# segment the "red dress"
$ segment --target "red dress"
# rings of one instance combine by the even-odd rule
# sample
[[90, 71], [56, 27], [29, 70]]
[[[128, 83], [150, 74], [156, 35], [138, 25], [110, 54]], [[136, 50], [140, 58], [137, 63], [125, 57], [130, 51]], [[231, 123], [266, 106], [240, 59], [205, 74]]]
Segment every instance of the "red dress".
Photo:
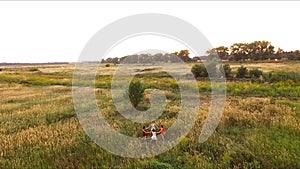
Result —
[[161, 128], [161, 133], [163, 136], [165, 132], [164, 128]]

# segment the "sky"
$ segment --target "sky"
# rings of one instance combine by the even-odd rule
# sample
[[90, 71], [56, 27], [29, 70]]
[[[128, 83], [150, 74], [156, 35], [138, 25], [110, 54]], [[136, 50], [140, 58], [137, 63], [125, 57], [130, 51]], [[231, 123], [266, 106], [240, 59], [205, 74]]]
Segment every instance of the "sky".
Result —
[[[288, 51], [300, 49], [300, 26], [299, 22], [300, 10], [300, 2], [294, 1], [285, 2], [283, 1], [267, 1], [263, 2], [255, 1], [250, 2], [246, 1], [239, 2], [235, 1], [192, 2], [172, 2], [168, 1], [164, 2], [115, 2], [108, 2], [92, 1], [88, 2], [74, 1], [67, 1], [63, 2], [53, 1], [35, 2], [26, 1], [0, 2], [0, 62], [23, 63], [64, 62], [77, 62], [81, 52], [88, 41], [97, 32], [107, 25], [121, 18], [137, 14], [150, 13], [158, 13], [171, 15], [184, 20], [190, 23], [200, 30], [209, 41], [213, 47], [224, 46], [228, 47], [234, 43], [239, 42], [252, 42], [256, 40], [269, 40], [275, 48], [279, 47], [286, 51]], [[163, 37], [146, 35], [128, 39], [117, 45], [104, 57], [120, 57], [149, 49], [156, 49], [168, 52], [177, 51], [188, 48], [177, 41]]]

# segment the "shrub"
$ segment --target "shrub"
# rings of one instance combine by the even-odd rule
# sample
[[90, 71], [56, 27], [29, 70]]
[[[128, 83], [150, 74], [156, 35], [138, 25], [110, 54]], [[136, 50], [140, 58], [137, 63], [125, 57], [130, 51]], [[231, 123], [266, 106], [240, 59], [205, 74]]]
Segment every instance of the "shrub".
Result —
[[110, 67], [110, 64], [106, 64], [105, 67]]
[[246, 67], [242, 66], [238, 68], [237, 71], [236, 75], [238, 78], [242, 78], [246, 77], [246, 76], [248, 73], [248, 69]]
[[33, 67], [28, 69], [30, 70], [28, 71], [38, 71], [40, 69]]
[[266, 80], [272, 83], [277, 82], [283, 81], [292, 80], [295, 82], [299, 82], [300, 80], [300, 75], [299, 73], [291, 72], [269, 72], [269, 74], [265, 75]]
[[192, 70], [191, 70], [195, 77], [195, 78], [202, 77], [208, 77], [208, 73], [204, 65], [203, 64], [199, 65], [201, 64], [195, 64], [192, 68]]
[[295, 55], [293, 59], [294, 60], [300, 60], [300, 55], [298, 54], [299, 55]]
[[263, 72], [260, 70], [257, 69], [253, 69], [249, 71], [249, 73], [250, 77], [254, 77], [259, 78], [262, 74], [263, 76]]
[[231, 73], [232, 73], [232, 69], [231, 69], [229, 64], [224, 64], [226, 65], [221, 65], [220, 69], [222, 70], [223, 67], [225, 77], [230, 77]]
[[137, 81], [132, 81], [130, 84], [128, 94], [129, 92], [129, 97], [131, 102], [135, 108], [136, 108], [139, 103], [143, 97], [144, 89], [140, 81], [136, 80]]

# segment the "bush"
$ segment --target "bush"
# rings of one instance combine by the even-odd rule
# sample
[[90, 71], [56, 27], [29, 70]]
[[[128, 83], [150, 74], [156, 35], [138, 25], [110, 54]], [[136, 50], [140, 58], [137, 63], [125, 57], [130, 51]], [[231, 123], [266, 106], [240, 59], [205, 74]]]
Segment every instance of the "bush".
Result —
[[195, 77], [195, 78], [202, 77], [208, 77], [208, 73], [204, 65], [203, 64], [199, 65], [201, 64], [195, 64], [192, 68], [191, 70]]
[[248, 73], [248, 69], [246, 67], [242, 66], [237, 69], [237, 74], [235, 75], [239, 78], [243, 78], [246, 77]]
[[299, 55], [295, 55], [293, 59], [294, 60], [300, 60], [300, 55], [298, 54]]
[[291, 72], [269, 72], [269, 73], [264, 75], [264, 77], [265, 77], [267, 81], [272, 83], [277, 82], [291, 80], [295, 82], [299, 82], [300, 80], [300, 75], [299, 73]]
[[260, 70], [257, 69], [253, 69], [249, 71], [249, 73], [250, 77], [254, 77], [259, 78], [262, 74], [263, 76], [263, 72]]
[[232, 73], [232, 69], [231, 69], [229, 64], [224, 64], [226, 65], [221, 65], [221, 69], [220, 67], [221, 71], [223, 67], [225, 77], [230, 77], [231, 73]]
[[110, 64], [106, 64], [105, 67], [110, 67]]
[[142, 99], [143, 97], [144, 89], [141, 83], [139, 82], [141, 81], [132, 81], [130, 84], [128, 94], [129, 92], [129, 97], [131, 102], [135, 108], [136, 108], [139, 103]]
[[28, 69], [30, 70], [28, 71], [38, 71], [40, 69], [33, 67]]

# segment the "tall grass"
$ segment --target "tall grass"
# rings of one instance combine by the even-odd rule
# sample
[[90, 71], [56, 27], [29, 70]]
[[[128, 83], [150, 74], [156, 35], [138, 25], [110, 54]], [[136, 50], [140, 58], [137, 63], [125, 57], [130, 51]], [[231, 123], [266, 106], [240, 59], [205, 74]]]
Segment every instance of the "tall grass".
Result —
[[[97, 145], [88, 137], [79, 124], [73, 106], [70, 82], [72, 76], [56, 73], [46, 72], [47, 67], [38, 67], [38, 71], [16, 70], [12, 74], [5, 71], [0, 74], [0, 168], [143, 168], [244, 168], [300, 168], [300, 119], [299, 84], [287, 82], [274, 83], [273, 85], [244, 82], [228, 83], [227, 87], [228, 97], [222, 118], [216, 131], [205, 143], [198, 143], [198, 138], [210, 108], [210, 102], [209, 97], [201, 97], [201, 107], [194, 128], [172, 149], [155, 157], [140, 159], [133, 159], [121, 157], [108, 152]], [[142, 137], [141, 128], [144, 124], [134, 123], [123, 117], [116, 109], [112, 100], [109, 87], [111, 76], [100, 74], [97, 78], [98, 83], [104, 84], [95, 89], [99, 109], [109, 123], [115, 130], [132, 137]], [[166, 91], [168, 102], [166, 109], [157, 121], [158, 124], [163, 124], [167, 130], [175, 122], [179, 109], [180, 97], [177, 83], [168, 76], [160, 77], [155, 73], [155, 77], [145, 76], [136, 77], [146, 86], [150, 88], [158, 88]], [[209, 81], [201, 81], [198, 86], [201, 94], [209, 95], [211, 89]], [[149, 106], [145, 99], [139, 106]], [[29, 83], [18, 83], [24, 79]], [[56, 85], [52, 80], [60, 83]]]

